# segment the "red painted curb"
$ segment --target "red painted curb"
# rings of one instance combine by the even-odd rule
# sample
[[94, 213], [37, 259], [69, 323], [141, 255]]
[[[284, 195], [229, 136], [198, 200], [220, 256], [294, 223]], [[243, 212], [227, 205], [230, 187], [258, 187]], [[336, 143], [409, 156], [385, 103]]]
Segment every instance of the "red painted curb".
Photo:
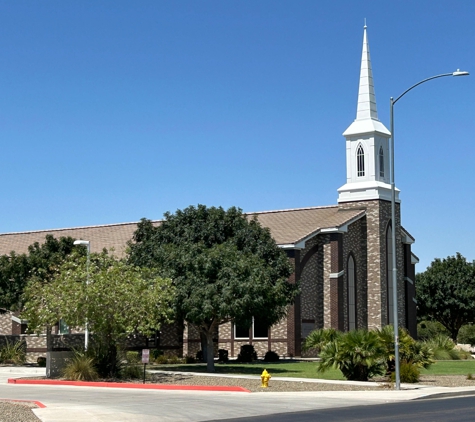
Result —
[[33, 403], [39, 407], [40, 408], [46, 408], [46, 405], [38, 401], [30, 400], [9, 399], [7, 399], [1, 398], [0, 401], [16, 402], [23, 403]]
[[239, 387], [213, 386], [172, 385], [160, 384], [138, 384], [128, 383], [106, 382], [95, 382], [73, 381], [51, 380], [38, 380], [16, 379], [8, 379], [8, 384], [50, 385], [64, 385], [71, 386], [94, 387], [125, 388], [127, 388], [161, 390], [184, 390], [205, 391], [238, 392], [251, 392], [245, 388]]

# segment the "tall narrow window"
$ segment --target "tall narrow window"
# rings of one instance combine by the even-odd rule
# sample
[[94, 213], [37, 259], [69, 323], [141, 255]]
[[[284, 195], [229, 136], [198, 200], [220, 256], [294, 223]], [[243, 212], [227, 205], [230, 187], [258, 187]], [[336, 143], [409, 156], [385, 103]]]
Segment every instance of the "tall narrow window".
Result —
[[353, 258], [354, 257], [350, 255], [347, 266], [348, 282], [348, 314], [349, 330], [353, 330], [356, 329], [356, 276], [355, 263]]
[[380, 146], [379, 153], [379, 169], [380, 177], [383, 177], [383, 179], [385, 175], [384, 160], [384, 153], [383, 148], [384, 147]]
[[394, 311], [393, 294], [394, 285], [393, 280], [393, 273], [392, 262], [393, 256], [392, 239], [391, 241], [392, 235], [392, 230], [391, 226], [388, 226], [386, 237], [387, 258], [386, 262], [387, 272], [387, 292], [388, 300], [387, 298], [388, 308], [388, 324], [393, 324], [394, 319], [393, 316]]
[[360, 144], [357, 150], [357, 176], [360, 177], [364, 176], [365, 174], [364, 152], [364, 151], [361, 145]]

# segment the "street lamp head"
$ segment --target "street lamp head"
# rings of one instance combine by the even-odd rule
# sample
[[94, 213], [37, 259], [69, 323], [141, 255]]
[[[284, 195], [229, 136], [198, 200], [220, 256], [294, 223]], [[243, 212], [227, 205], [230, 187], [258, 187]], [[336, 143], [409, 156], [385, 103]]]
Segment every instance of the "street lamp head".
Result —
[[460, 71], [460, 69], [456, 69], [458, 70], [454, 72], [453, 71], [452, 76], [468, 76], [469, 74], [469, 72], [465, 71]]
[[75, 240], [73, 244], [76, 245], [81, 245], [88, 246], [90, 243], [90, 241], [84, 240]]

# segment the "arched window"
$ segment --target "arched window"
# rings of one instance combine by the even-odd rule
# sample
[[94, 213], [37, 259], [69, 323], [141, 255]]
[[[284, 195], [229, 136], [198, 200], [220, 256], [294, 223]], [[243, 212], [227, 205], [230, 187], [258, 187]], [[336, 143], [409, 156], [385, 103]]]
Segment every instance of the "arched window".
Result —
[[393, 281], [393, 271], [392, 264], [393, 255], [392, 240], [392, 228], [389, 224], [386, 235], [386, 243], [387, 257], [386, 261], [387, 277], [387, 293], [388, 315], [388, 324], [393, 324], [394, 319], [393, 316], [394, 312], [393, 293], [394, 284]]
[[379, 169], [380, 177], [383, 177], [383, 179], [385, 174], [384, 161], [384, 151], [382, 146], [380, 146], [379, 153]]
[[359, 145], [357, 151], [357, 176], [360, 177], [364, 176], [365, 174], [364, 152], [364, 151], [361, 145]]
[[354, 259], [351, 254], [348, 259], [347, 267], [348, 281], [348, 314], [349, 330], [354, 330], [357, 328], [356, 325], [356, 271]]

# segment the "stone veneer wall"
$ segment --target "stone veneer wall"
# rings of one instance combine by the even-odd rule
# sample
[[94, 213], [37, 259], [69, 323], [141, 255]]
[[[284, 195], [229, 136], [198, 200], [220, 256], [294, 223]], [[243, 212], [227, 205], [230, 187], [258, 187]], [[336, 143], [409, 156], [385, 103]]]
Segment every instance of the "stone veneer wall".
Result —
[[[367, 295], [368, 317], [368, 329], [380, 328], [388, 323], [387, 271], [386, 260], [387, 262], [386, 238], [387, 228], [391, 218], [391, 205], [389, 201], [379, 200], [374, 200], [370, 201], [365, 201], [342, 203], [338, 205], [344, 209], [352, 209], [357, 208], [366, 210], [367, 233]], [[404, 318], [405, 312], [404, 287], [403, 280], [404, 276], [403, 247], [401, 242], [400, 219], [400, 204], [396, 204], [396, 245], [398, 276], [397, 284], [398, 294], [398, 318], [399, 322], [403, 327], [405, 324]]]
[[0, 313], [0, 335], [11, 335], [12, 333], [12, 324], [11, 313], [7, 311], [8, 312]]
[[343, 281], [343, 291], [344, 303], [343, 307], [344, 321], [344, 329], [346, 332], [349, 328], [348, 313], [348, 260], [351, 254], [355, 262], [356, 274], [356, 325], [358, 329], [368, 327], [368, 302], [367, 295], [368, 291], [367, 280], [367, 238], [366, 234], [367, 228], [366, 216], [349, 225], [348, 231], [343, 237], [343, 266], [344, 270]]

